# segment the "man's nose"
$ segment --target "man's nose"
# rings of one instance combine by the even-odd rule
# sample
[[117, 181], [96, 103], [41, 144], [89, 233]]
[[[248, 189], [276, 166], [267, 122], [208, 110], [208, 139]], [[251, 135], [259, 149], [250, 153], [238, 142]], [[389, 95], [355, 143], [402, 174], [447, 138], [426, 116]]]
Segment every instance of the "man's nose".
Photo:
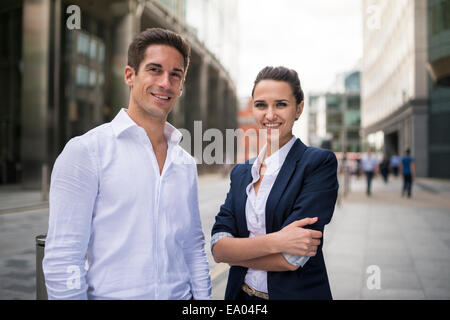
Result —
[[165, 89], [169, 89], [171, 86], [170, 78], [170, 74], [168, 72], [164, 72], [160, 77], [158, 84], [161, 87]]

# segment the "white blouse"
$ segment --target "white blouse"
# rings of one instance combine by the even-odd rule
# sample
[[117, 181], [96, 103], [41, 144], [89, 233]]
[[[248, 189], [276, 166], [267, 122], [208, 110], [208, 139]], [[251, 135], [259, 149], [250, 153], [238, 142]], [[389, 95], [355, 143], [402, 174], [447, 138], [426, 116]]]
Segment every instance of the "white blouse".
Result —
[[[291, 148], [296, 140], [294, 135], [290, 141], [276, 152], [264, 160], [266, 153], [266, 145], [261, 151], [256, 160], [251, 167], [252, 181], [246, 188], [247, 198], [245, 211], [248, 230], [250, 234], [249, 237], [261, 236], [266, 234], [265, 211], [268, 197], [280, 170]], [[267, 271], [261, 270], [256, 270], [249, 268], [244, 281], [249, 286], [258, 291], [268, 293], [267, 282]], [[285, 254], [284, 255], [288, 262], [294, 265], [302, 266], [308, 261], [309, 257], [303, 257]], [[254, 185], [260, 178], [260, 169], [263, 162], [266, 164], [266, 170], [257, 192], [255, 194]]]

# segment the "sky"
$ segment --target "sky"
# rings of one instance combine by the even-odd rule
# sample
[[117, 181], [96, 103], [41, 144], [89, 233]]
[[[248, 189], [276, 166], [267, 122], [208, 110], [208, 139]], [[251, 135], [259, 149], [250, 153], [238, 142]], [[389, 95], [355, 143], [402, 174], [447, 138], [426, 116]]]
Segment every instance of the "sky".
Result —
[[237, 80], [238, 97], [250, 96], [254, 80], [258, 72], [264, 67], [268, 65], [276, 66], [281, 65], [294, 69], [298, 72], [305, 94], [314, 91], [323, 91], [330, 87], [338, 73], [347, 71], [355, 66], [362, 55], [362, 21], [361, 0], [239, 0], [240, 33], [240, 47], [239, 76]]

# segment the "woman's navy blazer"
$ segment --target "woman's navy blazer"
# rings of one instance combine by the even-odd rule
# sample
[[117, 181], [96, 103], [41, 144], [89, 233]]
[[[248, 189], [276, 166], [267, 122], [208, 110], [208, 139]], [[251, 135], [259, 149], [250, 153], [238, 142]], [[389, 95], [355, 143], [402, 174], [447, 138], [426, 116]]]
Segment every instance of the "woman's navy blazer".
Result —
[[[324, 226], [329, 223], [332, 217], [338, 192], [337, 171], [337, 161], [334, 153], [328, 150], [305, 146], [298, 138], [286, 157], [268, 197], [266, 205], [266, 234], [280, 230], [294, 221], [309, 217], [318, 217], [318, 221], [314, 224], [306, 227], [324, 232]], [[315, 256], [310, 258], [303, 267], [299, 267], [296, 271], [272, 272], [267, 272], [268, 292], [270, 299], [332, 299], [330, 288], [322, 251], [323, 238]], [[230, 174], [231, 184], [225, 202], [221, 207], [212, 230], [212, 235], [218, 232], [227, 232], [238, 238], [245, 238], [250, 236], [247, 226], [245, 211], [247, 197], [246, 192], [247, 185], [252, 181], [251, 170], [252, 164], [251, 160], [235, 166]], [[226, 300], [235, 300], [240, 290], [248, 268], [233, 265], [230, 269], [225, 296]]]

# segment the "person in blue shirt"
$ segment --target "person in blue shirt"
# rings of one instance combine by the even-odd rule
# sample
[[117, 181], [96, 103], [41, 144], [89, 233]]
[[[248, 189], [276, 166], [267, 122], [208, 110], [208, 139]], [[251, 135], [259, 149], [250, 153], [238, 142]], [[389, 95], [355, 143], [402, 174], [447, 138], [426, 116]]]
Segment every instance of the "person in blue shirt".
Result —
[[225, 300], [284, 300], [291, 299], [298, 300], [313, 299], [330, 300], [332, 297], [322, 250], [324, 226], [332, 219], [338, 191], [336, 156], [331, 151], [307, 146], [294, 136], [292, 130], [295, 121], [300, 117], [304, 105], [303, 94], [297, 72], [284, 67], [265, 67], [257, 76], [252, 93], [252, 106], [253, 116], [259, 129], [267, 131], [266, 144], [259, 153], [258, 157], [235, 166], [230, 175], [230, 189], [223, 205], [221, 206], [212, 230], [211, 245], [214, 260], [218, 263], [228, 263], [231, 267], [229, 273], [225, 296]]
[[393, 171], [394, 176], [397, 177], [398, 175], [398, 170], [400, 163], [400, 157], [397, 155], [395, 154], [391, 156], [390, 161], [390, 165]]
[[367, 196], [371, 196], [371, 186], [373, 177], [377, 174], [379, 169], [379, 165], [376, 157], [372, 153], [370, 149], [368, 149], [366, 154], [363, 157], [361, 161], [361, 168], [364, 172], [366, 176], [367, 183], [367, 187], [366, 192]]
[[407, 149], [404, 156], [402, 157], [400, 165], [402, 173], [403, 173], [403, 182], [402, 196], [404, 196], [406, 192], [409, 199], [411, 197], [412, 189], [412, 184], [415, 177], [415, 167], [414, 158], [410, 156], [410, 149]]

